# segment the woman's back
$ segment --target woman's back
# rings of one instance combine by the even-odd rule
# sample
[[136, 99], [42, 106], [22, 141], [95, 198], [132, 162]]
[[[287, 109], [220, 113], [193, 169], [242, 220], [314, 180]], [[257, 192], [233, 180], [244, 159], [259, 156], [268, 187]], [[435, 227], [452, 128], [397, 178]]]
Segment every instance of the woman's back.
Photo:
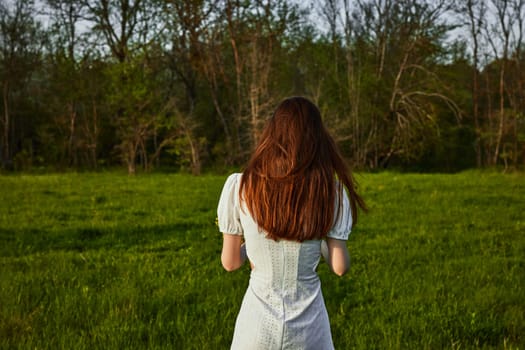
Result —
[[[232, 349], [272, 349], [276, 348], [329, 349], [333, 348], [328, 319], [321, 290], [320, 281], [316, 271], [321, 255], [321, 240], [306, 240], [302, 242], [270, 239], [259, 227], [239, 198], [238, 191], [242, 174], [233, 174], [226, 181], [218, 209], [221, 230], [243, 234], [248, 258], [253, 266], [248, 289], [245, 295], [237, 321], [232, 345]], [[351, 226], [351, 215], [342, 215], [335, 222], [328, 236], [346, 240]], [[350, 212], [348, 207], [343, 212]]]

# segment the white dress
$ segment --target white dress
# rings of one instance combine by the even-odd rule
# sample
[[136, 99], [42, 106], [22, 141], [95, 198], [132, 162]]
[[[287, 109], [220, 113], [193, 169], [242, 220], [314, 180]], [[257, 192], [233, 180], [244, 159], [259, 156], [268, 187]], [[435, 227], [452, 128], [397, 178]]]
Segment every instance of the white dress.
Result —
[[[241, 174], [236, 173], [229, 176], [222, 191], [218, 207], [218, 220], [219, 228], [222, 233], [244, 235], [247, 255], [254, 266], [250, 276], [250, 280], [236, 322], [231, 349], [247, 350], [296, 349], [309, 349], [316, 350], [333, 349], [329, 320], [322, 294], [320, 281], [316, 271], [320, 258], [320, 240], [312, 240], [301, 242], [281, 240], [277, 242], [266, 237], [239, 199], [239, 189]], [[348, 197], [344, 191], [342, 209], [328, 235], [333, 238], [346, 240], [350, 232], [352, 221]]]

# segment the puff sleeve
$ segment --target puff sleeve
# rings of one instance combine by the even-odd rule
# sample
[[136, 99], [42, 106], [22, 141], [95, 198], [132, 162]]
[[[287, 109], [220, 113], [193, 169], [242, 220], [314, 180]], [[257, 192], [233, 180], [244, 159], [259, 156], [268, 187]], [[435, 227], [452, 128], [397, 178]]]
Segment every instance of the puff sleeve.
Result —
[[239, 189], [241, 173], [236, 173], [229, 176], [224, 184], [218, 205], [217, 214], [219, 230], [223, 233], [241, 235], [243, 234], [243, 229], [240, 220]]
[[[335, 207], [335, 214], [334, 223], [327, 235], [327, 237], [343, 240], [347, 240], [352, 228], [352, 216], [350, 204], [348, 196], [344, 188], [340, 187], [340, 189], [342, 192], [342, 204], [339, 203], [339, 195], [336, 195]], [[339, 212], [337, 209], [339, 206]]]

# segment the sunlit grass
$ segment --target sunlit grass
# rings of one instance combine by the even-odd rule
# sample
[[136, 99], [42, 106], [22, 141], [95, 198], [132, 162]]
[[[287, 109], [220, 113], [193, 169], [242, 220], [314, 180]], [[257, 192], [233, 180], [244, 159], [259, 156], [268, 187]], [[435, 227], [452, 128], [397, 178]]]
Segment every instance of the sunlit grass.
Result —
[[[182, 349], [224, 349], [229, 347], [235, 320], [248, 281], [249, 267], [233, 273], [223, 271], [220, 264], [221, 237], [214, 224], [216, 205], [225, 176], [194, 177], [177, 174], [156, 174], [131, 177], [114, 173], [0, 177], [0, 348], [97, 349], [177, 348]], [[339, 278], [329, 273], [325, 264], [319, 267], [336, 349], [525, 348], [525, 176], [518, 174], [505, 175], [494, 173], [468, 172], [454, 175], [360, 174], [357, 179], [371, 209], [370, 213], [362, 216], [348, 243], [352, 258], [352, 268], [347, 276]]]

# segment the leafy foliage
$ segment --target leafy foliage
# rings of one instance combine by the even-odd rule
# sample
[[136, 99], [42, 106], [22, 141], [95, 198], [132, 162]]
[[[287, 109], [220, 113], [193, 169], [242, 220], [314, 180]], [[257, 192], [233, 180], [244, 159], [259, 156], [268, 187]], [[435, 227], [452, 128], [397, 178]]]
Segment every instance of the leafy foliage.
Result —
[[[198, 174], [202, 169], [239, 166], [247, 160], [264, 124], [280, 100], [292, 94], [308, 96], [321, 108], [325, 121], [353, 166], [364, 169], [405, 167], [426, 170], [458, 170], [474, 166], [505, 166], [505, 170], [523, 166], [525, 147], [523, 140], [524, 88], [523, 48], [525, 8], [522, 1], [471, 0], [461, 4], [448, 0], [362, 0], [326, 0], [303, 4], [289, 0], [243, 1], [191, 0], [185, 1], [125, 0], [115, 2], [103, 0], [49, 0], [42, 2], [2, 0], [0, 8], [0, 25], [1, 141], [2, 169], [28, 169], [36, 166], [80, 169], [124, 165], [130, 173], [157, 167], [178, 165]], [[49, 21], [48, 29], [39, 23], [40, 17]]]

